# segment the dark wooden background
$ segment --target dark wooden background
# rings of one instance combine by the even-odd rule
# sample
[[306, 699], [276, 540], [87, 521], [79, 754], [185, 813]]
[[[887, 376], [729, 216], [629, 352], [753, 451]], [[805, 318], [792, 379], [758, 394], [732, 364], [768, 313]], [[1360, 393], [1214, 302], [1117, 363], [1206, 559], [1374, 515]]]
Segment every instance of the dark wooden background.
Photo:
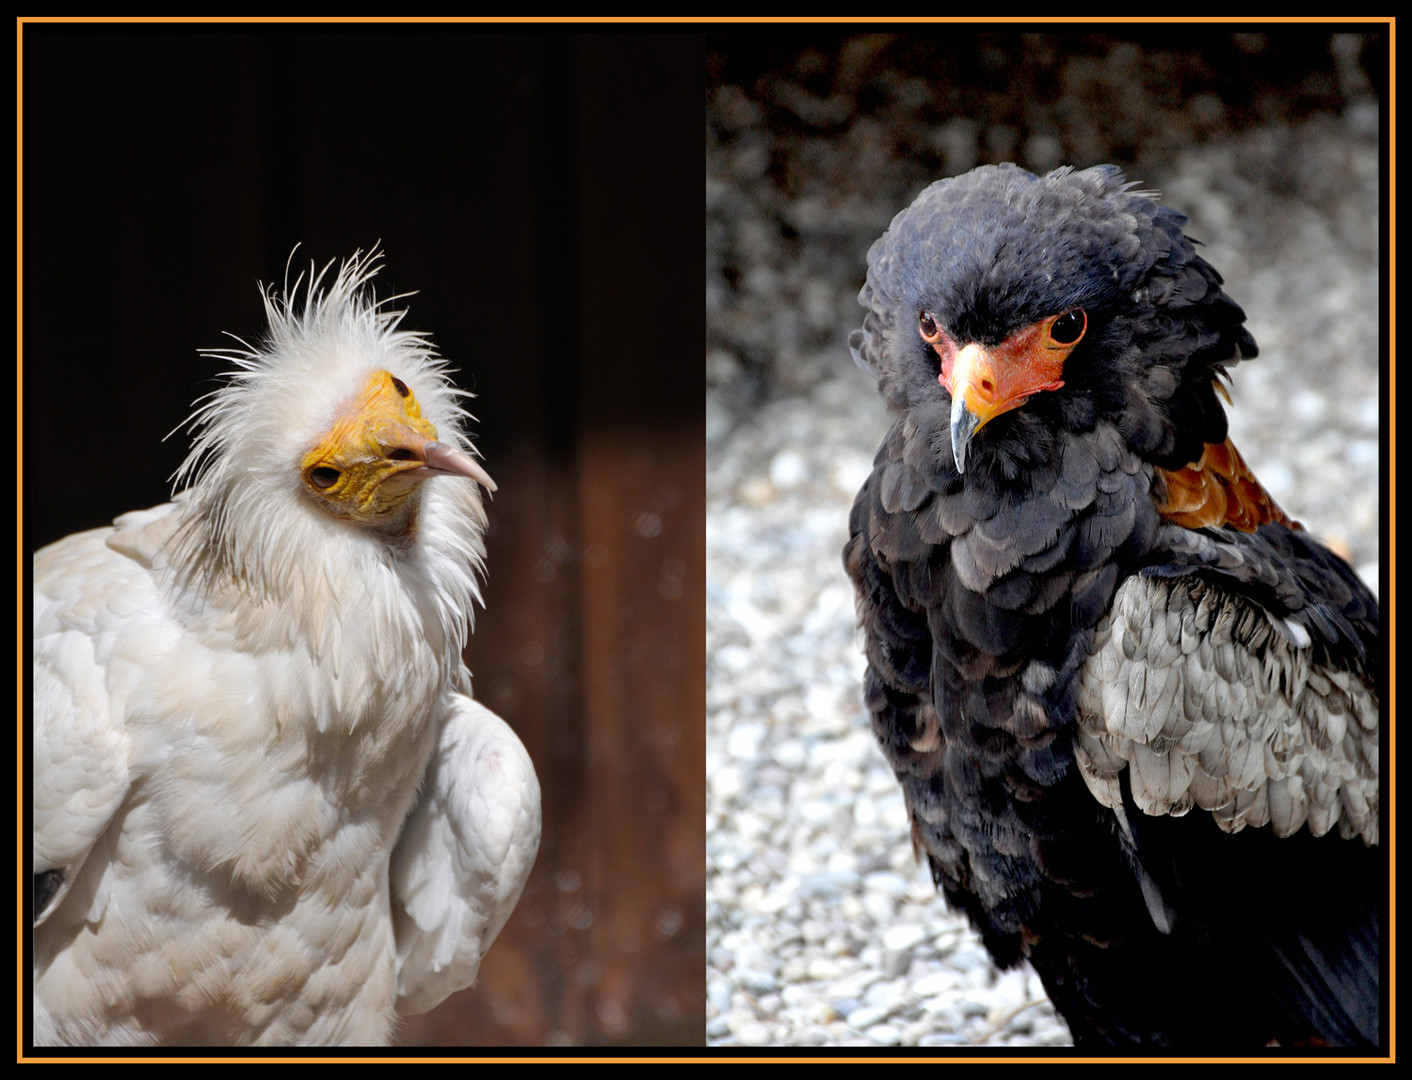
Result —
[[189, 441], [177, 428], [223, 366], [196, 353], [261, 331], [257, 281], [278, 282], [297, 243], [299, 265], [340, 259], [380, 241], [387, 255], [377, 294], [413, 291], [407, 325], [429, 331], [475, 400], [477, 442], [500, 489], [492, 504], [486, 601], [468, 652], [478, 695], [510, 722], [527, 745], [543, 785], [544, 841], [524, 898], [482, 969], [479, 986], [401, 1029], [405, 1045], [694, 1045], [704, 1040], [704, 526], [702, 39], [685, 33], [517, 33], [465, 27], [279, 28], [71, 27], [28, 24], [22, 30], [22, 546], [25, 554], [63, 535], [164, 500]]

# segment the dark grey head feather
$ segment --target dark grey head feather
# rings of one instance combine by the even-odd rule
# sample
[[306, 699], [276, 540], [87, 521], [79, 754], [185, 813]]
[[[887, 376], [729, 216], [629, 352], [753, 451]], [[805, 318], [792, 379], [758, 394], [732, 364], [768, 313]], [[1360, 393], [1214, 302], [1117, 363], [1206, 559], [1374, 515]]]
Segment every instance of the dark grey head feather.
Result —
[[[1225, 416], [1211, 383], [1225, 368], [1258, 352], [1239, 308], [1220, 288], [1221, 279], [1182, 231], [1187, 219], [1126, 180], [1118, 167], [1107, 165], [1076, 172], [1064, 167], [1041, 177], [1006, 163], [934, 183], [894, 218], [888, 231], [870, 248], [868, 276], [859, 300], [869, 311], [849, 341], [859, 366], [877, 377], [891, 408], [898, 412], [947, 394], [937, 383], [936, 355], [920, 341], [916, 328], [919, 313], [928, 312], [956, 342], [992, 345], [1039, 319], [1078, 307], [1087, 311], [1091, 330], [1065, 366], [1065, 389], [1036, 397], [1026, 408], [1046, 409], [1046, 427], [1083, 431], [1096, 412], [1115, 417], [1134, 450], [1164, 466], [1179, 467], [1199, 457], [1201, 443], [1225, 440]], [[1005, 431], [1024, 426], [1023, 418], [1001, 417], [987, 436], [1003, 455]]]

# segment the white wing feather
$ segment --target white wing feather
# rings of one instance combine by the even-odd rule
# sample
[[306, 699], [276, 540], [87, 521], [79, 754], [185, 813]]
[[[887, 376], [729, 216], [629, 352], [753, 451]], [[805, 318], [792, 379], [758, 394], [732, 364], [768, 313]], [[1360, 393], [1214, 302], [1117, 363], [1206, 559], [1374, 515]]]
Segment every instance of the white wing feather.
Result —
[[[32, 700], [34, 705], [33, 820], [35, 895], [34, 925], [42, 925], [63, 902], [90, 853], [117, 811], [129, 787], [128, 738], [123, 719], [112, 710], [102, 662], [124, 622], [124, 611], [151, 600], [150, 580], [134, 565], [134, 574], [110, 573], [122, 565], [103, 541], [110, 530], [97, 530], [73, 537], [68, 544], [48, 549], [35, 564]], [[102, 567], [106, 587], [81, 606], [72, 603], [75, 585]]]
[[419, 802], [407, 820], [390, 865], [398, 968], [398, 1012], [404, 1015], [424, 1013], [475, 981], [481, 961], [520, 897], [538, 848], [540, 836], [540, 789], [530, 758], [506, 722], [471, 698], [457, 693], [426, 776]]

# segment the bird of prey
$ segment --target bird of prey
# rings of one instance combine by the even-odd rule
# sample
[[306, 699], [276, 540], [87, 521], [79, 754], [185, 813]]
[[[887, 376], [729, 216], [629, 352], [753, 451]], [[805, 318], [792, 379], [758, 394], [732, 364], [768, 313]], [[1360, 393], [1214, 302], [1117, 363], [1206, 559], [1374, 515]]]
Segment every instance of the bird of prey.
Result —
[[496, 490], [463, 431], [464, 414], [442, 358], [371, 294], [377, 249], [316, 273], [263, 293], [269, 329], [258, 345], [218, 352], [239, 369], [194, 412], [195, 440], [172, 501], [43, 547], [33, 558], [33, 1037], [36, 1045], [371, 1045], [389, 1041], [398, 1015], [423, 1012], [474, 981], [481, 959], [517, 902], [539, 845], [540, 793], [531, 762], [511, 728], [475, 700], [462, 656], [483, 565], [486, 516], [481, 489]]
[[1223, 402], [1229, 369], [1258, 353], [1241, 311], [1183, 230], [1187, 219], [1129, 183], [1115, 166], [1037, 175], [1003, 164], [932, 184], [869, 250], [863, 325], [849, 338], [857, 363], [875, 377], [895, 421], [853, 506], [844, 561], [855, 586], [867, 666], [864, 695], [878, 740], [904, 791], [915, 845], [951, 906], [964, 911], [1001, 967], [1030, 961], [1078, 1044], [1224, 1051], [1278, 1044], [1366, 1046], [1380, 1042], [1380, 930], [1387, 866], [1379, 850], [1379, 734], [1383, 671], [1378, 602], [1351, 569], [1279, 509], [1229, 440]]

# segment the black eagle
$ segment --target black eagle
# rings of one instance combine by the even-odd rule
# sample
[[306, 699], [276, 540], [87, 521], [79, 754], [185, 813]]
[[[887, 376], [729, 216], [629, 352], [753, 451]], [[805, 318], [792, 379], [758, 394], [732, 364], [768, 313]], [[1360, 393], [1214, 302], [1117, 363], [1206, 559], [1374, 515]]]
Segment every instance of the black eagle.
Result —
[[1000, 966], [1030, 961], [1079, 1045], [1227, 1051], [1273, 1044], [1371, 1046], [1380, 1040], [1380, 929], [1387, 868], [1379, 849], [1379, 736], [1383, 675], [1378, 602], [1349, 567], [1290, 519], [1265, 492], [1228, 439], [1222, 379], [1258, 351], [1240, 309], [1182, 229], [1187, 219], [1129, 183], [1115, 166], [1037, 175], [1002, 164], [931, 185], [870, 249], [863, 327], [850, 338], [856, 361], [875, 377], [895, 421], [853, 506], [844, 561], [855, 585], [868, 663], [864, 693], [878, 739], [905, 792], [914, 841], [951, 906], [964, 910]]

